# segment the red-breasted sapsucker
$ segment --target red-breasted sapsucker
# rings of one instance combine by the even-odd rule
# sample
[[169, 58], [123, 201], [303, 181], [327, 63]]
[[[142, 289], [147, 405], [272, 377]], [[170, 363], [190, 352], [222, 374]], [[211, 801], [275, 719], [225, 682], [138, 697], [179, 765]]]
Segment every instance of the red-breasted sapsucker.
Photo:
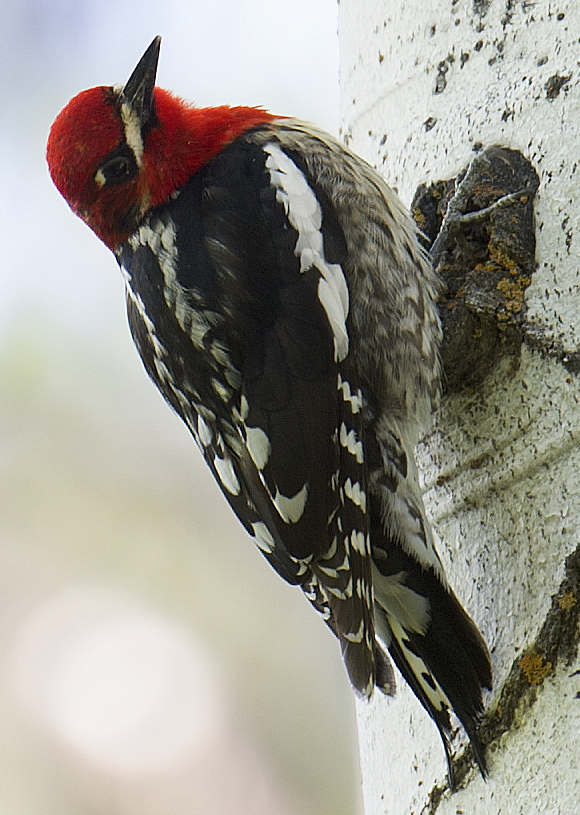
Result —
[[71, 207], [115, 254], [125, 277], [129, 326], [147, 372], [170, 405], [186, 423], [232, 509], [272, 566], [288, 582], [299, 585], [339, 639], [350, 680], [360, 695], [369, 697], [375, 685], [387, 694], [394, 691], [394, 676], [387, 652], [439, 728], [449, 762], [450, 709], [455, 712], [469, 736], [481, 771], [486, 769], [476, 730], [482, 710], [482, 687], [491, 687], [490, 660], [484, 640], [447, 583], [423, 505], [412, 451], [439, 390], [438, 348], [441, 331], [435, 303], [435, 279], [413, 224], [392, 191], [372, 168], [329, 135], [308, 124], [251, 107], [197, 108], [154, 86], [161, 39], [155, 38], [124, 87], [97, 87], [80, 93], [59, 114], [52, 127], [46, 151], [52, 180]]

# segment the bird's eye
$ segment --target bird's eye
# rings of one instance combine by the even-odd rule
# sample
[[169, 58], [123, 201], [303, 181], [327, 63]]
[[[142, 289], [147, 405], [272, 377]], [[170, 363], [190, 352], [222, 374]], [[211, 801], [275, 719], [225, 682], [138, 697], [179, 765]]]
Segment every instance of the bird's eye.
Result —
[[119, 185], [126, 181], [132, 175], [135, 168], [134, 165], [127, 156], [119, 155], [110, 158], [101, 165], [94, 176], [94, 181], [100, 187]]
[[118, 157], [112, 158], [101, 167], [102, 172], [105, 177], [107, 183], [117, 183], [125, 179], [129, 175], [130, 169], [130, 161], [125, 157]]

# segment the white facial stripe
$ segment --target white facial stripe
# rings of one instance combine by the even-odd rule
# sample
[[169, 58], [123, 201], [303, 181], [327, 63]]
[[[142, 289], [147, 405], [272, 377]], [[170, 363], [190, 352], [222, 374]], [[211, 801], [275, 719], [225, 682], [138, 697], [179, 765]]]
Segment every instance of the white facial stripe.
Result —
[[128, 102], [124, 102], [121, 107], [121, 117], [123, 122], [125, 133], [125, 138], [134, 155], [138, 167], [142, 167], [142, 160], [144, 148], [141, 131], [141, 125], [137, 114]]
[[326, 313], [333, 333], [334, 341], [335, 359], [340, 362], [347, 356], [349, 344], [346, 322], [349, 308], [349, 298], [347, 285], [340, 264], [329, 264], [325, 257], [322, 231], [322, 211], [314, 193], [308, 184], [305, 177], [295, 164], [276, 143], [270, 143], [263, 148], [269, 155], [265, 165], [269, 171], [272, 186], [276, 189], [276, 200], [283, 205], [290, 223], [298, 233], [294, 254], [300, 259], [301, 273], [315, 267], [321, 274], [318, 290], [318, 297]]

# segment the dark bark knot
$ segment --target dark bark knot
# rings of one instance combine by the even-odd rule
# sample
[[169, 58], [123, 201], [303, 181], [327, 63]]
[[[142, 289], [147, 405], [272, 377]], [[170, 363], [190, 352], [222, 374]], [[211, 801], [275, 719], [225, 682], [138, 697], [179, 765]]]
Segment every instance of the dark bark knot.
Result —
[[442, 285], [439, 306], [444, 334], [441, 353], [444, 370], [444, 388], [448, 393], [477, 388], [505, 356], [512, 356], [516, 365], [519, 360], [523, 339], [526, 310], [525, 291], [536, 268], [533, 200], [539, 185], [539, 177], [531, 163], [517, 150], [494, 146], [478, 154], [471, 164], [455, 178], [419, 186], [412, 204], [413, 216], [423, 234]]

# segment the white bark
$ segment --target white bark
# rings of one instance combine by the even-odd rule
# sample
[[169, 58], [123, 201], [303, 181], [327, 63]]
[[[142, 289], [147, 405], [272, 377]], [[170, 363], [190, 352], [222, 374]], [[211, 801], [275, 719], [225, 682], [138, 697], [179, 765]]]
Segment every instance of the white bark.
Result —
[[[543, 351], [525, 342], [517, 371], [502, 363], [477, 394], [447, 399], [436, 419], [436, 429], [417, 451], [426, 486], [426, 501], [450, 581], [484, 634], [492, 652], [495, 687], [486, 704], [492, 710], [512, 668], [510, 683], [523, 679], [522, 703], [508, 731], [487, 751], [491, 778], [485, 784], [474, 770], [461, 791], [430, 803], [429, 794], [446, 780], [444, 757], [436, 729], [401, 679], [394, 701], [376, 696], [370, 704], [357, 703], [366, 815], [461, 812], [490, 815], [530, 812], [577, 813], [580, 796], [580, 662], [577, 651], [570, 665], [562, 656], [541, 684], [528, 693], [519, 660], [536, 641], [552, 605], [552, 596], [566, 594], [561, 604], [580, 602], [577, 585], [564, 592], [565, 558], [577, 550], [580, 532], [580, 386], [569, 360], [580, 351], [579, 225], [580, 72], [579, 68], [580, 4], [574, 0], [523, 2], [505, 0], [340, 0], [341, 77], [343, 134], [352, 148], [378, 168], [408, 206], [418, 184], [453, 177], [472, 160], [474, 145], [500, 144], [520, 150], [535, 166], [542, 182], [536, 200], [537, 270], [526, 293], [528, 333], [542, 336]], [[569, 77], [557, 93], [558, 79]], [[423, 123], [437, 119], [429, 130]]]

